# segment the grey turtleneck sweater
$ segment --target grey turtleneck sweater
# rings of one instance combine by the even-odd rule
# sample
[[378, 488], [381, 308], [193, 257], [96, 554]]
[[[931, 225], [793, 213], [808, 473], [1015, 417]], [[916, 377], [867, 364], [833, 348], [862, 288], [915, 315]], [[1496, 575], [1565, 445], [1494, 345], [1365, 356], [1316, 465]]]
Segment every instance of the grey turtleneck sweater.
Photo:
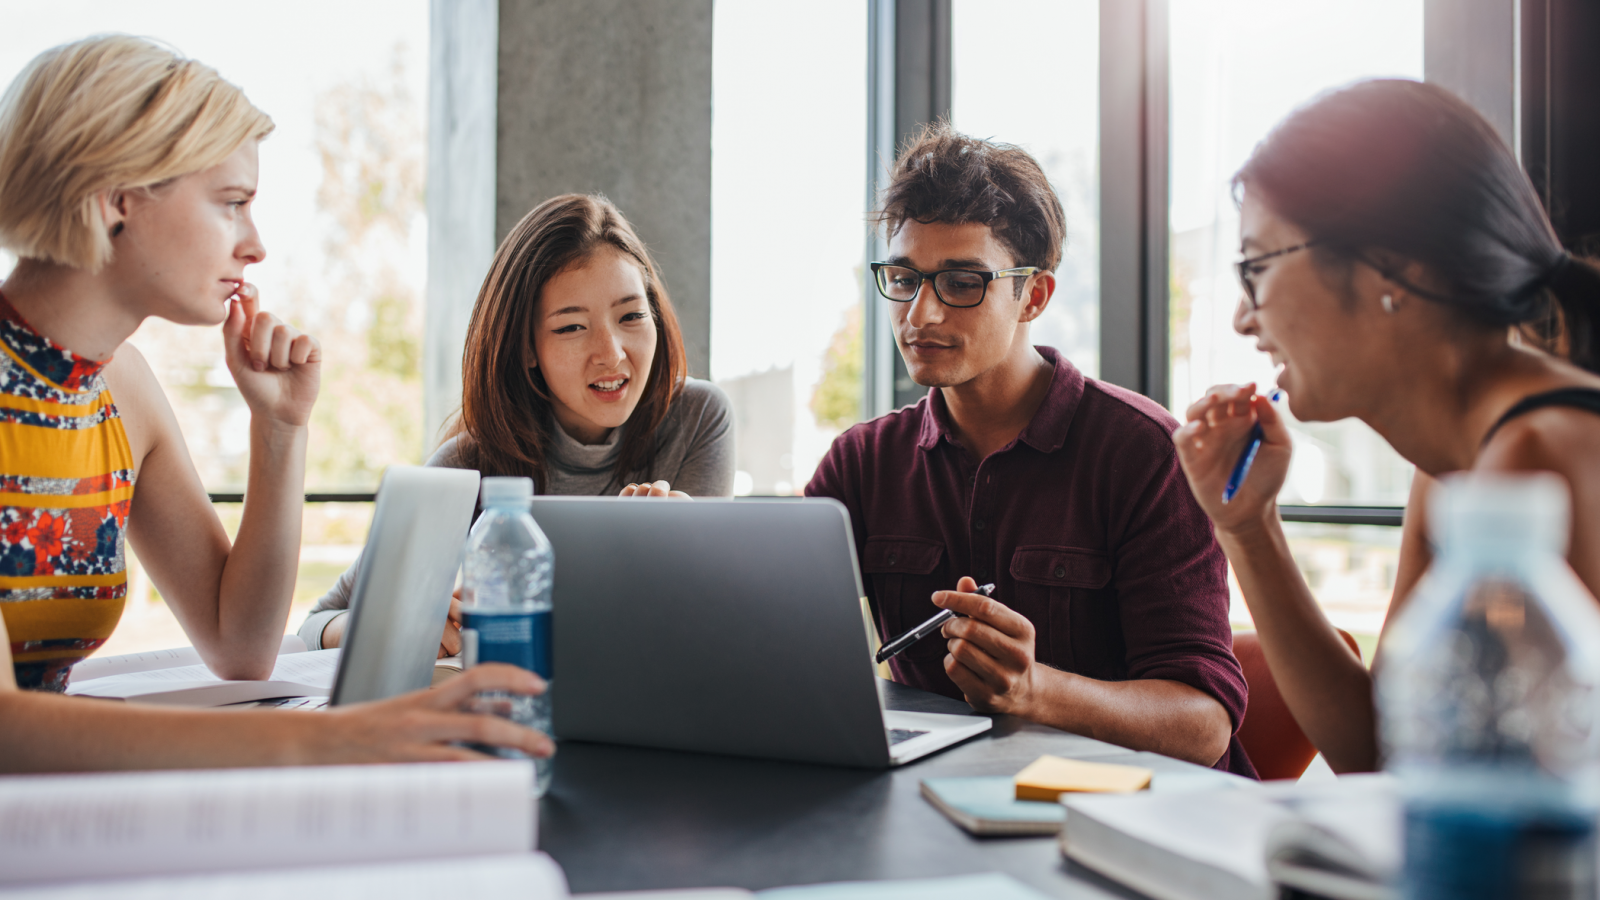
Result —
[[[681, 395], [673, 402], [657, 434], [656, 455], [649, 479], [668, 481], [673, 488], [697, 497], [731, 496], [735, 462], [733, 418], [726, 395], [710, 382], [689, 378]], [[554, 439], [549, 450], [546, 495], [597, 495], [612, 493], [612, 471], [620, 450], [624, 426], [614, 429], [603, 444], [583, 445], [558, 426], [552, 428]], [[298, 633], [311, 650], [322, 649], [321, 636], [329, 621], [347, 612], [360, 560], [345, 571], [333, 587], [314, 605]], [[445, 441], [424, 465], [466, 469], [457, 436]]]

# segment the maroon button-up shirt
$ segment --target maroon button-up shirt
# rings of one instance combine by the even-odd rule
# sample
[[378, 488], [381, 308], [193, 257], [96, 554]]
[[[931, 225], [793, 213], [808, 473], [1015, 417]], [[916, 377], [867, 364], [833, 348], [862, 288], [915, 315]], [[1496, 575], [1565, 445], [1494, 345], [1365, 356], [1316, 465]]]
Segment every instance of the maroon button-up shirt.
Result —
[[[982, 460], [975, 459], [956, 441], [942, 395], [936, 388], [917, 404], [853, 427], [835, 441], [804, 493], [837, 499], [848, 507], [868, 597], [885, 641], [936, 614], [931, 593], [953, 588], [961, 575], [996, 584], [995, 598], [1029, 619], [1037, 629], [1036, 659], [1051, 667], [1101, 680], [1167, 679], [1193, 686], [1222, 702], [1236, 732], [1245, 712], [1247, 687], [1232, 648], [1225, 558], [1215, 541], [1211, 524], [1190, 493], [1170, 438], [1178, 423], [1165, 409], [1141, 395], [1086, 377], [1053, 348], [1036, 348], [1055, 368], [1047, 398], [1016, 440]], [[896, 680], [960, 699], [962, 694], [943, 669], [945, 641], [930, 637], [890, 662]], [[1215, 767], [1251, 776], [1256, 774], [1235, 737]]]

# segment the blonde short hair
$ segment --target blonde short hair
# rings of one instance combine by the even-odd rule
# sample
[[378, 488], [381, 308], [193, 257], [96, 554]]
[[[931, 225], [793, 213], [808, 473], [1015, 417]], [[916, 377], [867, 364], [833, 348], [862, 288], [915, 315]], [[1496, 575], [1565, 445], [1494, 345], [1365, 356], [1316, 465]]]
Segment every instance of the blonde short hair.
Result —
[[88, 38], [45, 51], [34, 59], [0, 99], [0, 245], [23, 258], [44, 260], [97, 272], [112, 257], [112, 245], [97, 197], [105, 191], [148, 188], [222, 163], [247, 140], [264, 138], [274, 127], [271, 119], [252, 105], [239, 88], [222, 79], [215, 70], [147, 39], [122, 34]]

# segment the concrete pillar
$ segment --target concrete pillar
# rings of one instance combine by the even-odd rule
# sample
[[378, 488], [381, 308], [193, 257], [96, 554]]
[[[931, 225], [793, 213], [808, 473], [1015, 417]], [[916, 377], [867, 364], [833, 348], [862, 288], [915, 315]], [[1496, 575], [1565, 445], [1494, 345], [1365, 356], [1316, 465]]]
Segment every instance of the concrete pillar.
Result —
[[[629, 217], [655, 257], [682, 324], [691, 375], [709, 377], [710, 299], [710, 220], [712, 48], [712, 0], [500, 0], [496, 236], [501, 238], [531, 207], [553, 195], [575, 191], [604, 193]], [[785, 126], [774, 118], [775, 136]]]

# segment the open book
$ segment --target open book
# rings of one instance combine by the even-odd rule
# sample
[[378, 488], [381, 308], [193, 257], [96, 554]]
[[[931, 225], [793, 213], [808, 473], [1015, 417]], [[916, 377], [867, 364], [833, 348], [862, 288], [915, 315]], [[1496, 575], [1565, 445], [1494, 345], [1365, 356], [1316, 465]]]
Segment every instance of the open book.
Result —
[[[86, 660], [74, 666], [67, 690], [68, 694], [178, 706], [209, 707], [288, 697], [329, 697], [338, 672], [339, 649], [307, 652], [306, 644], [296, 635], [285, 635], [272, 676], [265, 681], [225, 681], [213, 675], [192, 646]], [[460, 655], [436, 660], [433, 685], [463, 671]]]
[[[327, 696], [331, 691], [337, 672], [340, 650], [334, 649], [279, 655], [270, 679], [262, 681], [226, 681], [217, 677], [203, 664], [176, 665], [83, 678], [76, 671], [66, 690], [68, 694], [170, 705], [207, 707], [282, 697]], [[187, 656], [181, 651], [161, 651], [169, 660], [180, 661]]]
[[[107, 657], [91, 657], [74, 665], [70, 674], [69, 683], [78, 683], [103, 677], [204, 664], [198, 652], [193, 646], [174, 648]], [[282, 639], [278, 653], [282, 655], [305, 652], [307, 647], [304, 641], [296, 635], [288, 634]]]
[[[451, 897], [475, 881], [516, 884], [516, 895], [534, 900], [566, 896], [565, 880], [553, 862], [532, 852], [536, 833], [532, 762], [498, 761], [481, 763], [252, 769], [0, 778], [0, 891], [32, 886], [40, 897], [95, 896], [289, 896], [315, 884], [319, 896], [340, 883], [359, 888], [338, 896]], [[510, 895], [502, 890], [468, 896]], [[206, 873], [249, 872], [249, 876]]]
[[1061, 802], [1068, 808], [1061, 836], [1062, 851], [1068, 858], [1157, 900], [1273, 900], [1277, 895], [1270, 887], [1262, 852], [1269, 829], [1288, 813], [1264, 797], [1262, 788], [1165, 794], [1145, 793], [1130, 795], [1067, 795]]
[[1395, 887], [1399, 879], [1403, 844], [1401, 804], [1393, 782], [1384, 776], [1347, 776], [1340, 780], [1348, 789], [1335, 794], [1317, 792], [1288, 803], [1292, 815], [1276, 823], [1268, 833], [1265, 850], [1267, 870], [1272, 884], [1335, 900], [1391, 900], [1399, 895]]
[[1274, 784], [1251, 789], [1132, 795], [1070, 795], [1062, 800], [1068, 811], [1061, 838], [1065, 856], [1158, 900], [1271, 900], [1286, 886], [1341, 900], [1383, 900], [1393, 895], [1388, 883], [1398, 871], [1400, 856], [1399, 808], [1392, 781], [1384, 775], [1344, 776], [1337, 783], [1312, 785]]

